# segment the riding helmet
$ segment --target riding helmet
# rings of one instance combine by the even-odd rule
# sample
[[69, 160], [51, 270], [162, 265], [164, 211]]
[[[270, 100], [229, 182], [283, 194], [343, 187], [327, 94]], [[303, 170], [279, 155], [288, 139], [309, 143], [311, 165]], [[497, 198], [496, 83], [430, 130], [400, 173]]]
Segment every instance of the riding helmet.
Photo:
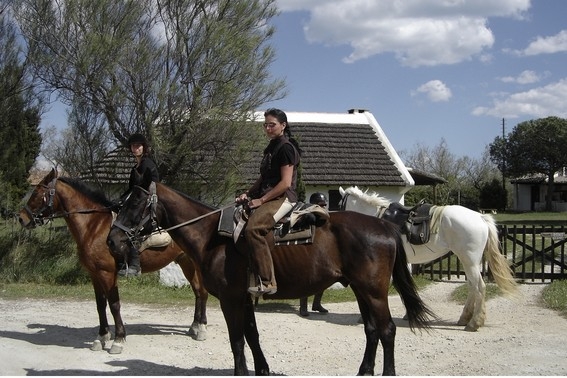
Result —
[[144, 135], [143, 135], [139, 133], [135, 133], [131, 135], [128, 140], [128, 144], [130, 147], [130, 145], [138, 143], [143, 145], [145, 146], [147, 145], [147, 141]]
[[327, 204], [327, 200], [324, 194], [319, 192], [312, 194], [309, 201], [312, 204], [317, 204], [321, 206], [326, 206]]

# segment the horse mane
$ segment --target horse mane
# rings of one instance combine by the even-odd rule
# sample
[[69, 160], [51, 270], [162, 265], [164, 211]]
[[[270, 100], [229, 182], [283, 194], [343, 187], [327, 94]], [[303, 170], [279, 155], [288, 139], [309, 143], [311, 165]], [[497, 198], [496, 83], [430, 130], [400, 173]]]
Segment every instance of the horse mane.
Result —
[[391, 202], [387, 199], [379, 195], [378, 193], [374, 192], [369, 193], [368, 190], [363, 191], [356, 186], [345, 189], [345, 194], [352, 195], [362, 200], [371, 205], [378, 207], [388, 207]]
[[193, 197], [176, 189], [169, 187], [168, 188], [182, 197], [198, 204], [204, 207], [212, 210], [216, 210], [216, 207], [213, 206], [205, 203], [200, 200]]
[[101, 190], [95, 189], [81, 181], [77, 179], [69, 177], [60, 177], [57, 179], [70, 186], [74, 189], [87, 197], [91, 200], [100, 204], [108, 207], [112, 206], [112, 203], [105, 195]]

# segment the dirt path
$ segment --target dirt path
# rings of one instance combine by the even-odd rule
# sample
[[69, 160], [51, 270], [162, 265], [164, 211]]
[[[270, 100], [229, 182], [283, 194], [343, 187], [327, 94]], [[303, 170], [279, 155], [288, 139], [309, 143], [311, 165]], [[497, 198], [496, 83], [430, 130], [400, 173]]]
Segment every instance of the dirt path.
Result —
[[[0, 374], [8, 375], [232, 375], [233, 364], [226, 327], [219, 308], [209, 308], [208, 340], [199, 343], [185, 335], [192, 319], [192, 308], [169, 308], [122, 304], [123, 317], [127, 324], [128, 340], [122, 355], [111, 355], [105, 351], [92, 353], [89, 348], [96, 335], [97, 323], [94, 300], [81, 302], [68, 301], [0, 300]], [[462, 308], [446, 298], [459, 283], [435, 283], [420, 294], [443, 321], [435, 323], [433, 333], [413, 334], [401, 318], [405, 312], [398, 296], [390, 296], [390, 307], [398, 328], [396, 342], [396, 366], [398, 375], [567, 375], [567, 321], [553, 311], [542, 308], [536, 301], [543, 285], [521, 285], [523, 299], [517, 301], [501, 298], [487, 301], [488, 318], [485, 326], [475, 333], [467, 333], [455, 324]], [[364, 344], [363, 326], [357, 323], [358, 311], [356, 303], [326, 304], [331, 313], [324, 315], [314, 313], [308, 318], [299, 317], [296, 306], [268, 312], [259, 305], [257, 317], [263, 349], [274, 375], [355, 375], [362, 359]], [[380, 375], [382, 366], [382, 351], [379, 347], [375, 373]], [[246, 351], [250, 373], [253, 374], [252, 358], [248, 347]]]

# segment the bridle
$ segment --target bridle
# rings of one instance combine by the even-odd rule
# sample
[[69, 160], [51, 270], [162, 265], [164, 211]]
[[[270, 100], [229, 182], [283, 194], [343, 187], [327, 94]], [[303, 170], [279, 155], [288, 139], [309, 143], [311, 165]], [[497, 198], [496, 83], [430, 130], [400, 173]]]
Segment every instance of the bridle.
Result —
[[[112, 227], [116, 227], [123, 231], [132, 245], [138, 248], [143, 240], [147, 239], [150, 235], [158, 226], [156, 211], [158, 203], [158, 197], [156, 193], [156, 185], [154, 181], [150, 185], [148, 190], [138, 186], [138, 188], [148, 195], [145, 207], [140, 220], [136, 226], [132, 227], [128, 227], [118, 220], [115, 220]], [[159, 232], [167, 232], [196, 222], [204, 218], [234, 206], [231, 204], [196, 217], [189, 220], [165, 229], [159, 229]], [[145, 229], [145, 225], [149, 222], [151, 222], [151, 228], [149, 233], [144, 235], [140, 233]]]
[[[51, 219], [55, 218], [55, 214], [53, 210], [53, 204], [55, 193], [55, 183], [58, 178], [55, 178], [47, 184], [39, 184], [37, 185], [47, 189], [47, 198], [44, 192], [42, 206], [37, 212], [33, 212], [30, 208], [27, 203], [23, 208], [32, 221], [34, 226], [40, 226], [45, 224]], [[49, 210], [49, 214], [44, 214], [44, 213]]]
[[43, 184], [36, 185], [46, 189], [46, 191], [43, 195], [43, 200], [42, 207], [35, 212], [26, 204], [23, 208], [32, 221], [34, 226], [41, 226], [56, 218], [65, 217], [72, 214], [87, 214], [105, 211], [111, 209], [111, 207], [105, 207], [94, 209], [81, 209], [73, 211], [66, 211], [54, 212], [54, 200], [56, 193], [56, 187], [57, 177], [54, 177], [47, 185]]
[[148, 191], [140, 187], [138, 188], [148, 195], [142, 217], [136, 226], [130, 228], [126, 226], [120, 221], [117, 218], [113, 223], [112, 227], [116, 227], [124, 232], [130, 242], [134, 247], [138, 248], [143, 240], [150, 235], [139, 235], [144, 229], [146, 224], [151, 220], [151, 225], [150, 234], [157, 226], [157, 220], [156, 211], [158, 202], [158, 198], [155, 189], [155, 183], [152, 181]]

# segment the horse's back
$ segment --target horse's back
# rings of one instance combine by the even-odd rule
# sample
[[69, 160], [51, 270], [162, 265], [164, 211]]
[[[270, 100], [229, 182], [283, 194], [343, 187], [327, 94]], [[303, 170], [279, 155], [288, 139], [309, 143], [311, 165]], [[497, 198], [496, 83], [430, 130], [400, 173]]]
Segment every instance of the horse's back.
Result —
[[445, 206], [439, 222], [439, 232], [445, 238], [449, 238], [453, 242], [460, 240], [464, 243], [482, 244], [484, 248], [488, 235], [488, 227], [481, 214], [465, 207], [457, 205]]

